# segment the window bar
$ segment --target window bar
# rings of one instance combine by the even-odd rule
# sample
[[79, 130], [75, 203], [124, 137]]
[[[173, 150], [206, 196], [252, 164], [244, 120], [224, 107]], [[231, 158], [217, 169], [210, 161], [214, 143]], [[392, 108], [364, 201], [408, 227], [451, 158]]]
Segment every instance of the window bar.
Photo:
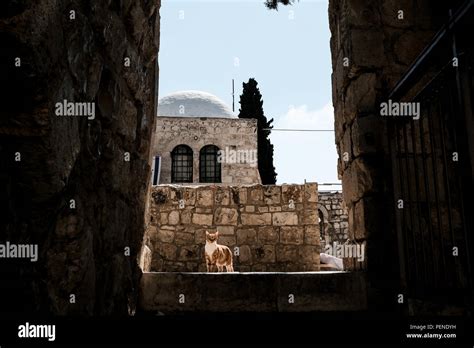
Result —
[[418, 227], [418, 233], [414, 235], [417, 236], [418, 240], [416, 244], [420, 247], [422, 256], [423, 264], [422, 270], [423, 278], [424, 285], [428, 279], [428, 264], [424, 246], [425, 242], [423, 233], [424, 229], [422, 223], [422, 213], [420, 207], [420, 203], [421, 199], [420, 194], [419, 171], [417, 162], [418, 160], [416, 135], [415, 130], [415, 122], [419, 122], [414, 120], [410, 120], [406, 125], [410, 127], [411, 139], [411, 147], [413, 154], [412, 159], [413, 157], [414, 181], [415, 187], [414, 196], [415, 199], [413, 203], [416, 208], [416, 220]]
[[[438, 237], [441, 249], [442, 270], [446, 269], [445, 246], [444, 247], [442, 220], [441, 214], [440, 199], [438, 175], [437, 157], [436, 134], [436, 129], [432, 122], [431, 117], [428, 117], [428, 126], [430, 138], [430, 142], [432, 155], [431, 157], [433, 173], [434, 183], [434, 190], [436, 206], [436, 210], [438, 226]], [[440, 108], [440, 104], [441, 103], [437, 102], [435, 111], [432, 117], [440, 118], [441, 113]], [[444, 272], [440, 272], [438, 275], [440, 283], [445, 279]]]
[[[413, 250], [415, 258], [415, 263], [414, 261], [415, 269], [415, 276], [412, 283], [415, 285], [415, 289], [413, 289], [416, 295], [418, 292], [418, 283], [423, 277], [423, 275], [420, 277], [418, 266], [419, 257], [415, 237], [415, 217], [413, 216], [412, 201], [413, 203], [411, 189], [412, 188], [410, 176], [410, 169], [408, 155], [408, 145], [407, 138], [406, 123], [402, 124], [403, 130], [403, 140], [405, 156], [405, 165], [407, 181], [407, 188], [409, 205], [410, 215], [410, 225], [411, 239], [413, 246]], [[406, 204], [404, 209], [407, 209]]]
[[[428, 174], [427, 157], [427, 152], [425, 147], [424, 132], [423, 123], [425, 118], [429, 118], [431, 113], [431, 103], [426, 103], [429, 112], [425, 112], [425, 117], [422, 116], [420, 107], [420, 119], [418, 120], [422, 158], [423, 174], [423, 180], [425, 188], [425, 199], [426, 199], [428, 215], [426, 221], [428, 225], [429, 239], [431, 247], [432, 256], [435, 252], [434, 244], [433, 240], [434, 236], [433, 227], [431, 223], [431, 191], [428, 181], [430, 178]], [[433, 264], [434, 272], [432, 272], [432, 277], [433, 285], [437, 283], [438, 266], [438, 262], [437, 258], [433, 257]], [[428, 100], [424, 99], [424, 103]]]

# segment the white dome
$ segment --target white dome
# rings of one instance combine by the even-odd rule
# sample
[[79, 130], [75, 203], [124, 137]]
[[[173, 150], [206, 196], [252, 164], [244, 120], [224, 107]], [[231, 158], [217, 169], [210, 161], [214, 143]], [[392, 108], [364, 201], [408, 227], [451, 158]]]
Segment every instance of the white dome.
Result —
[[181, 91], [173, 93], [159, 99], [158, 112], [158, 116], [177, 117], [205, 117], [228, 118], [237, 118], [223, 101], [214, 95], [206, 92], [189, 90], [191, 91]]

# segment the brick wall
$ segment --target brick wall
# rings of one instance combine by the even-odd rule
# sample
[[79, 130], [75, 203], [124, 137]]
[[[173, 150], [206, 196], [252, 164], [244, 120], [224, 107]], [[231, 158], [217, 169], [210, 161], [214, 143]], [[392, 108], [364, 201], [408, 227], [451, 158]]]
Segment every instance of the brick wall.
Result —
[[320, 192], [318, 200], [318, 210], [320, 211], [323, 218], [322, 225], [320, 221], [320, 230], [321, 240], [327, 244], [330, 244], [335, 241], [343, 243], [350, 237], [348, 219], [348, 211], [343, 199], [342, 192]]
[[317, 209], [318, 195], [316, 183], [302, 185], [267, 185], [236, 186], [218, 185], [194, 186], [160, 185], [153, 188], [151, 202], [151, 219], [146, 238], [148, 254], [142, 262], [143, 270], [160, 271], [205, 271], [204, 250], [206, 230], [220, 232], [218, 243], [229, 246], [234, 253], [234, 267], [236, 271], [319, 271], [319, 231]]

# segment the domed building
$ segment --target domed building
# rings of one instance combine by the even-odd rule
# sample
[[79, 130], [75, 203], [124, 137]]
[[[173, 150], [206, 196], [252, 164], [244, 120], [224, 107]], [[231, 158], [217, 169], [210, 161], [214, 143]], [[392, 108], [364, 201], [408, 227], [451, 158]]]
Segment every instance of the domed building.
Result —
[[246, 184], [261, 183], [257, 162], [257, 121], [253, 119], [239, 119], [221, 99], [209, 93], [200, 91], [179, 91], [159, 99], [158, 114], [153, 142], [153, 169], [152, 179], [154, 185], [171, 183], [178, 184], [200, 183], [231, 184]]

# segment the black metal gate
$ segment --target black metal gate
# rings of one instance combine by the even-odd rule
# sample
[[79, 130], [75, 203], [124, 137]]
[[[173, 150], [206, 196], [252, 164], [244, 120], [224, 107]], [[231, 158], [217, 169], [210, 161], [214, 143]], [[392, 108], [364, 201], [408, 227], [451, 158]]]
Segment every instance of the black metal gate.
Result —
[[473, 112], [474, 61], [473, 46], [474, 1], [468, 1], [453, 14], [448, 24], [439, 32], [396, 86], [388, 98], [396, 102], [419, 103], [421, 116], [417, 121], [411, 117], [392, 117], [389, 122], [388, 129], [392, 166], [396, 223], [402, 279], [402, 284], [410, 298], [437, 300], [452, 296], [452, 303], [472, 303], [472, 240], [474, 211], [470, 202], [474, 199], [473, 176], [474, 127]]

